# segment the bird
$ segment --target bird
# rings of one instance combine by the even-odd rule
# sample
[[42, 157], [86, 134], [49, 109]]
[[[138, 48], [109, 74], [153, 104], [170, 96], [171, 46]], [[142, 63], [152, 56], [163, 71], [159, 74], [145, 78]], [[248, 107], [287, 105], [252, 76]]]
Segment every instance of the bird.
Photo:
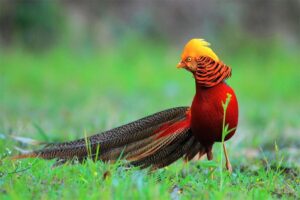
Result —
[[[203, 39], [194, 38], [188, 41], [184, 47], [177, 68], [186, 70], [192, 73], [195, 83], [195, 94], [191, 105], [167, 109], [119, 127], [90, 136], [72, 141], [48, 144], [37, 150], [13, 156], [13, 159], [35, 158], [50, 159], [55, 159], [58, 165], [67, 162], [76, 158], [78, 161], [82, 162], [88, 158], [92, 158], [113, 163], [119, 159], [123, 159], [131, 166], [137, 166], [141, 168], [150, 168], [154, 170], [165, 167], [182, 158], [187, 162], [196, 157], [200, 158], [206, 155], [208, 160], [213, 160], [212, 147], [217, 142], [228, 141], [235, 134], [238, 123], [238, 103], [234, 90], [224, 81], [231, 76], [232, 69], [221, 61], [214, 51], [211, 48], [209, 43]], [[232, 171], [232, 169], [224, 142], [223, 144], [227, 170]], [[224, 125], [224, 121], [230, 131], [225, 138], [222, 135]], [[223, 104], [226, 100], [228, 95], [231, 97], [225, 114]]]

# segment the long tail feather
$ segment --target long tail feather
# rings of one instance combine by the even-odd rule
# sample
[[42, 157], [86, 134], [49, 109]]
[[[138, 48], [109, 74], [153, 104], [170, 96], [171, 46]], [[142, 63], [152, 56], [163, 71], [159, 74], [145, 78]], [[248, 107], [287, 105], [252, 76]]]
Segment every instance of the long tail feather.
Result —
[[14, 156], [10, 159], [15, 160], [27, 158], [31, 158], [38, 157], [38, 154], [37, 154], [33, 152], [31, 153], [27, 153]]
[[199, 151], [201, 144], [197, 143], [190, 129], [190, 116], [188, 112], [188, 107], [179, 107], [166, 110], [141, 119], [136, 121], [102, 133], [90, 137], [68, 142], [54, 144], [50, 144], [40, 150], [25, 154], [23, 154], [13, 157], [13, 159], [18, 159], [34, 157], [38, 157], [46, 159], [70, 160], [76, 156], [79, 160], [83, 160], [89, 156], [95, 157], [97, 155], [99, 160], [108, 161], [115, 161], [121, 155], [132, 164], [144, 167], [152, 166], [156, 168], [165, 166], [175, 161], [183, 156], [190, 157], [189, 149], [190, 147], [193, 151], [192, 155], [196, 149]]
[[201, 144], [197, 141], [195, 139], [194, 143], [191, 148], [186, 155], [185, 154], [184, 160], [187, 162], [195, 158], [196, 154], [197, 156], [197, 153], [199, 158], [203, 156], [205, 154], [205, 150]]
[[167, 166], [171, 164], [177, 160], [182, 157], [187, 153], [193, 142], [195, 138], [193, 137], [189, 138], [187, 141], [175, 151], [173, 151], [173, 153], [166, 158], [168, 159], [161, 160], [163, 161], [158, 164], [153, 167], [155, 168], [161, 168]]
[[187, 138], [191, 137], [190, 131], [186, 129], [185, 133], [178, 135], [176, 139], [169, 145], [161, 149], [154, 154], [151, 155], [139, 160], [131, 162], [132, 165], [138, 166], [142, 166], [143, 168], [148, 167], [148, 166], [157, 164], [167, 157], [169, 155], [174, 151], [187, 140]]

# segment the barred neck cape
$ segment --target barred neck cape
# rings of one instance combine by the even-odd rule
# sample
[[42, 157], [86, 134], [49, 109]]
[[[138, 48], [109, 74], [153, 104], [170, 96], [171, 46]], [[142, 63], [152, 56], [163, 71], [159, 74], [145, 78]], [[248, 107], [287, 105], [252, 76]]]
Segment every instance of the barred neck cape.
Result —
[[198, 66], [197, 65], [197, 70], [195, 74], [195, 78], [198, 84], [204, 87], [212, 87], [218, 84], [231, 76], [231, 68], [223, 63], [222, 62], [218, 62], [209, 57], [204, 56], [200, 56], [196, 61]]

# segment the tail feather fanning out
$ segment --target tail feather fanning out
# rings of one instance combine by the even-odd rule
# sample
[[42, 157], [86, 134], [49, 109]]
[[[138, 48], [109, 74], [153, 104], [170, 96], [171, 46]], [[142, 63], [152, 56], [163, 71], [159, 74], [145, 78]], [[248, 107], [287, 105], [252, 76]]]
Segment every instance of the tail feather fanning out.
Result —
[[89, 156], [106, 161], [116, 161], [121, 155], [133, 165], [140, 166], [144, 168], [150, 166], [154, 168], [160, 168], [170, 164], [183, 156], [187, 160], [191, 159], [199, 152], [204, 152], [200, 143], [194, 137], [190, 129], [190, 115], [188, 111], [188, 107], [178, 107], [159, 112], [152, 115], [108, 131], [89, 137], [73, 141], [48, 145], [43, 149], [28, 153], [15, 156], [13, 159], [20, 159], [34, 157], [39, 157], [45, 159], [71, 160], [75, 157], [80, 160], [84, 160]]

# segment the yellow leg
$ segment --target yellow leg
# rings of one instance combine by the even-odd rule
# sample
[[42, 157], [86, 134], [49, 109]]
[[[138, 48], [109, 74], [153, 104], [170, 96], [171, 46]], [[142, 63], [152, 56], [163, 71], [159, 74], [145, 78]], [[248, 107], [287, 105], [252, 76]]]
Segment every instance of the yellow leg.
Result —
[[209, 168], [211, 176], [210, 174], [210, 176], [213, 181], [214, 179], [214, 170], [216, 170], [212, 167]]
[[225, 156], [226, 162], [226, 169], [231, 173], [232, 172], [232, 168], [231, 164], [229, 160], [228, 154], [225, 146], [225, 143], [223, 143], [223, 148]]
[[[206, 154], [207, 152], [207, 159], [210, 160], [208, 161], [213, 160], [212, 147], [211, 145], [208, 149], [207, 147]], [[209, 168], [211, 174], [211, 178], [213, 181], [214, 177], [214, 168], [212, 167]]]

